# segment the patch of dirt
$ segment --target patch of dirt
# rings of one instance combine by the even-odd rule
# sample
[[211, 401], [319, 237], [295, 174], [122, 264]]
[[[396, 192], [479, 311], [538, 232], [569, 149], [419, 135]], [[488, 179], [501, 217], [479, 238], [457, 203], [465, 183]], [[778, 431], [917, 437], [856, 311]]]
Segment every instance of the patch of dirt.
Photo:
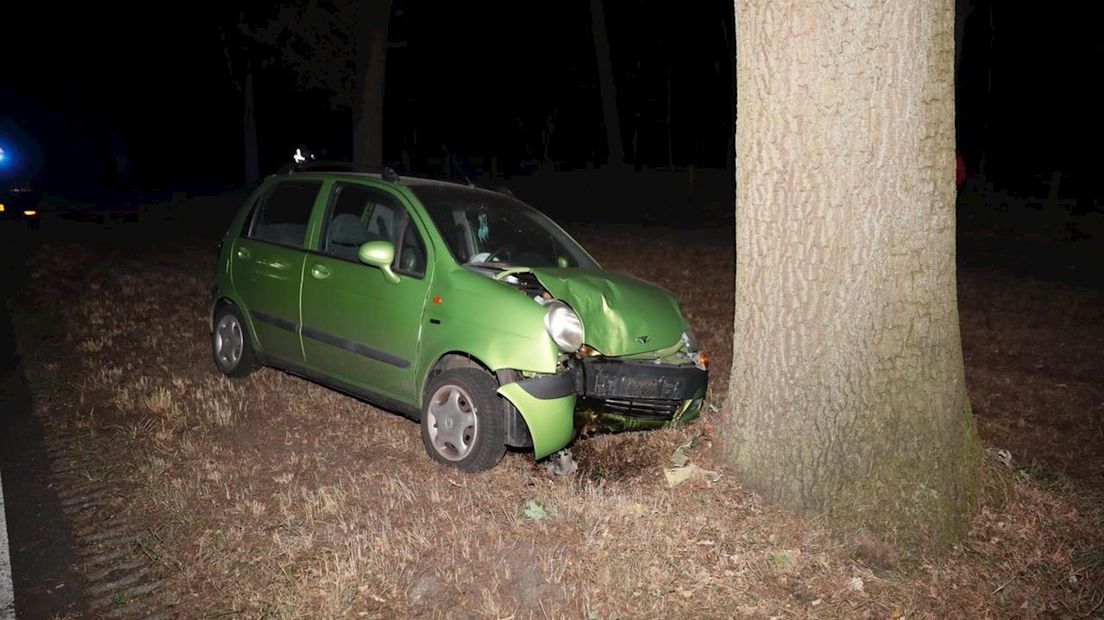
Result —
[[[715, 424], [731, 361], [733, 246], [731, 230], [675, 231], [628, 226], [594, 226], [574, 231], [604, 265], [653, 280], [674, 291], [712, 362], [711, 398], [700, 422], [675, 430], [595, 436], [575, 443], [580, 470], [575, 476], [548, 477], [523, 453], [510, 453], [494, 471], [468, 476], [437, 465], [425, 456], [415, 423], [296, 377], [267, 369], [236, 382], [217, 375], [210, 359], [206, 315], [214, 250], [210, 239], [115, 247], [109, 243], [46, 243], [30, 262], [29, 295], [16, 306], [17, 335], [47, 443], [65, 436], [86, 461], [87, 475], [115, 488], [110, 509], [136, 533], [160, 586], [147, 610], [187, 616], [294, 617], [731, 617], [1073, 616], [1098, 614], [1104, 591], [1104, 520], [1100, 500], [1102, 446], [1097, 425], [1101, 403], [1101, 305], [1098, 291], [966, 270], [960, 278], [963, 340], [971, 393], [980, 431], [990, 447], [1012, 451], [1012, 465], [992, 464], [1008, 480], [1009, 500], [983, 509], [961, 547], [906, 571], [874, 544], [833, 540], [814, 520], [767, 506], [726, 474], [717, 483], [698, 478], [669, 489], [662, 474], [675, 448]], [[708, 440], [690, 451], [690, 461], [710, 469]], [[75, 531], [96, 526], [93, 514], [75, 519]], [[529, 501], [543, 506], [543, 513], [524, 510]]]
[[1069, 475], [1100, 492], [1104, 490], [1104, 355], [1104, 291], [989, 272], [967, 272], [960, 276], [960, 315], [968, 389], [981, 436], [995, 449], [1008, 449], [1018, 466], [1027, 468], [1037, 476]]

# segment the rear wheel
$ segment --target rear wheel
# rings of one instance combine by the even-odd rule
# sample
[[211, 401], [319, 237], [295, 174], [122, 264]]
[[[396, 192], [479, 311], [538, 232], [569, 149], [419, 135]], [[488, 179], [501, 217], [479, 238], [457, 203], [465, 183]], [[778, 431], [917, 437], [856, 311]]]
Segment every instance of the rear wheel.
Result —
[[426, 391], [421, 418], [421, 434], [425, 448], [431, 457], [440, 462], [470, 472], [484, 471], [492, 468], [502, 457], [505, 451], [506, 426], [503, 402], [496, 392], [497, 384], [494, 378], [482, 369], [472, 368], [454, 368], [443, 372], [432, 379]]
[[228, 304], [222, 304], [215, 314], [214, 329], [212, 333], [212, 351], [215, 364], [219, 371], [228, 376], [236, 378], [243, 377], [251, 373], [257, 365], [248, 334], [240, 315], [234, 307]]

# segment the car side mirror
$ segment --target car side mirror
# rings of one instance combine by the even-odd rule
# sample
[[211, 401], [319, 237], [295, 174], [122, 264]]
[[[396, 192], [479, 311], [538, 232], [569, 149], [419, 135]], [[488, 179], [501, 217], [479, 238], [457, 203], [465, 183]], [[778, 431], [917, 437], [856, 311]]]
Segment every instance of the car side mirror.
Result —
[[394, 259], [395, 249], [393, 244], [387, 241], [371, 241], [360, 246], [358, 252], [358, 258], [364, 263], [379, 268], [383, 273], [384, 279], [391, 284], [397, 284], [400, 280], [398, 275], [394, 273], [391, 267]]

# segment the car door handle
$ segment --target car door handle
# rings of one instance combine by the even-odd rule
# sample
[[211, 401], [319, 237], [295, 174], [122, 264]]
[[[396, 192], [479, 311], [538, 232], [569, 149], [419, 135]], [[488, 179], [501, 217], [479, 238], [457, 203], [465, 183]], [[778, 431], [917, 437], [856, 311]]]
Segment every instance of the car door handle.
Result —
[[312, 266], [311, 271], [311, 275], [315, 278], [320, 280], [328, 278], [331, 274], [330, 270], [325, 266], [316, 264]]
[[250, 258], [250, 252], [245, 247], [239, 247], [236, 252], [237, 257], [242, 259], [246, 259]]

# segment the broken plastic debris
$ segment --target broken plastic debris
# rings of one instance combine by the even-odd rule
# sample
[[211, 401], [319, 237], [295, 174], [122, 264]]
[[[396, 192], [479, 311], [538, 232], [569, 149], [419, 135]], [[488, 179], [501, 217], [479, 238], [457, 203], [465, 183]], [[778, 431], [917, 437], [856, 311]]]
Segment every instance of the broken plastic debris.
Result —
[[547, 462], [543, 464], [545, 472], [550, 475], [567, 475], [576, 473], [578, 466], [570, 450], [564, 449], [548, 457]]
[[678, 468], [684, 467], [689, 463], [686, 451], [692, 443], [692, 441], [677, 448], [672, 454], [670, 461], [672, 468]]
[[670, 461], [672, 467], [666, 468], [664, 472], [669, 487], [674, 487], [692, 478], [700, 476], [712, 482], [717, 481], [720, 477], [720, 473], [710, 470], [706, 470], [690, 463], [687, 453], [701, 436], [700, 434], [690, 438], [686, 443], [679, 446], [672, 454]]
[[528, 518], [534, 520], [539, 520], [549, 516], [549, 513], [545, 507], [535, 500], [528, 500], [523, 510], [523, 514]]
[[676, 448], [672, 455], [670, 460], [671, 466], [677, 468], [686, 466], [689, 461], [686, 453], [692, 448], [697, 440], [703, 436], [701, 434], [697, 434], [681, 445]]
[[715, 471], [703, 469], [694, 464], [689, 464], [682, 467], [665, 468], [664, 472], [668, 486], [672, 488], [695, 477], [701, 477], [711, 482], [715, 482], [720, 479], [721, 474]]

